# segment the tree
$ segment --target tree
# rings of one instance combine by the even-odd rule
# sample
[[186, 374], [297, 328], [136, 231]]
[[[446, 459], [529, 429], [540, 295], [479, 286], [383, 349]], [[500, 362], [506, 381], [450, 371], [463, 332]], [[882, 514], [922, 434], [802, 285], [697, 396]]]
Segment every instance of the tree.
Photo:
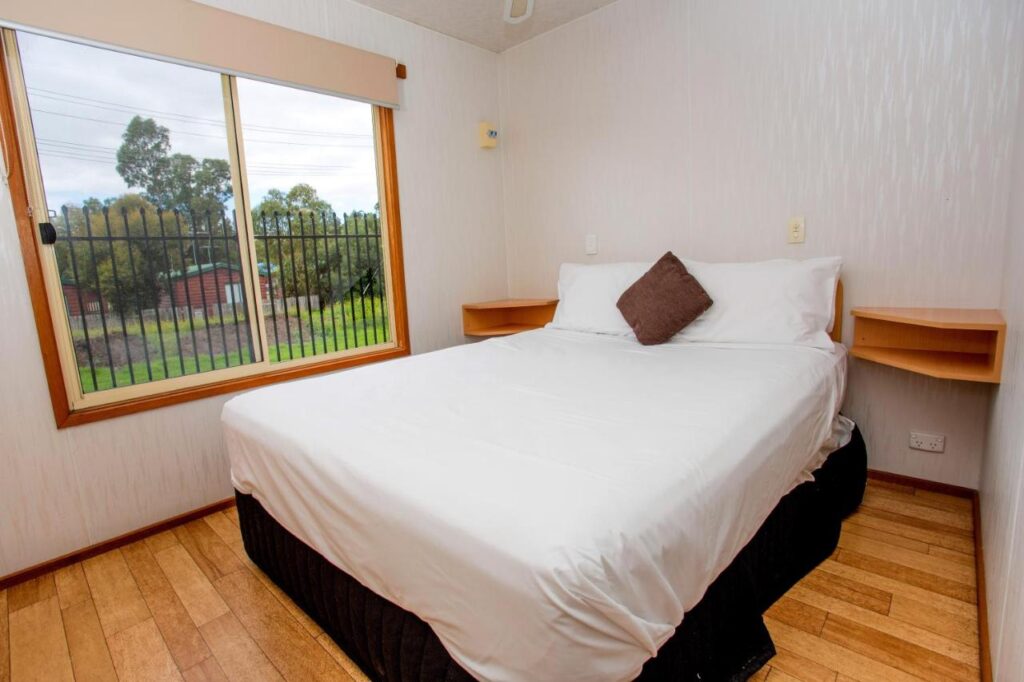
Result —
[[230, 165], [226, 160], [220, 159], [204, 158], [196, 169], [190, 180], [196, 200], [205, 201], [216, 200], [216, 206], [210, 208], [219, 210], [233, 195], [233, 190]]
[[[274, 281], [275, 295], [290, 297], [316, 295], [322, 309], [343, 298], [353, 289], [362, 290], [373, 279], [379, 254], [373, 252], [370, 241], [351, 237], [377, 232], [377, 215], [356, 211], [340, 216], [335, 213], [328, 202], [320, 198], [315, 188], [303, 182], [286, 191], [272, 188], [252, 211], [257, 237], [265, 235], [268, 239], [257, 238], [257, 257], [262, 262], [273, 263], [278, 274]], [[272, 240], [276, 236], [306, 235], [306, 239]], [[322, 235], [313, 246], [313, 234]]]
[[205, 158], [200, 161], [188, 154], [171, 154], [170, 131], [153, 119], [134, 116], [122, 135], [123, 141], [117, 152], [116, 170], [128, 186], [142, 189], [144, 198], [159, 208], [203, 215], [210, 213], [223, 213], [225, 204], [233, 194], [229, 162], [222, 159]]
[[[156, 307], [160, 302], [168, 270], [179, 270], [183, 263], [179, 252], [170, 251], [165, 261], [162, 241], [144, 239], [145, 235], [156, 236], [159, 230], [155, 207], [140, 195], [127, 194], [102, 203], [95, 199], [87, 199], [82, 209], [65, 205], [59, 224], [60, 228], [76, 236], [111, 237], [115, 239], [90, 243], [80, 241], [71, 247], [68, 242], [58, 239], [57, 259], [62, 278], [73, 279], [82, 290], [96, 293], [117, 312], [122, 315]], [[177, 227], [173, 224], [165, 226], [165, 233], [177, 234]]]
[[116, 170], [128, 187], [138, 187], [145, 190], [149, 199], [159, 203], [166, 198], [166, 189], [169, 166], [170, 137], [168, 129], [159, 125], [151, 118], [144, 119], [136, 115], [131, 120], [122, 135], [123, 143], [118, 149]]
[[306, 183], [301, 183], [292, 187], [286, 196], [290, 208], [304, 212], [311, 212], [315, 214], [325, 214], [329, 215], [333, 214], [332, 208], [328, 202], [320, 198], [315, 188]]
[[202, 215], [209, 213], [221, 214], [224, 210], [224, 204], [232, 195], [230, 164], [225, 160], [208, 158], [198, 161], [193, 157], [185, 154], [175, 154], [169, 158], [169, 170], [166, 186], [163, 191], [166, 196], [163, 205], [169, 207]]
[[315, 188], [306, 183], [301, 183], [294, 186], [287, 192], [277, 189], [273, 189], [268, 191], [261, 202], [253, 210], [254, 217], [258, 218], [262, 213], [271, 216], [276, 212], [282, 216], [289, 213], [325, 214], [329, 217], [333, 215], [334, 211], [328, 202], [320, 198]]

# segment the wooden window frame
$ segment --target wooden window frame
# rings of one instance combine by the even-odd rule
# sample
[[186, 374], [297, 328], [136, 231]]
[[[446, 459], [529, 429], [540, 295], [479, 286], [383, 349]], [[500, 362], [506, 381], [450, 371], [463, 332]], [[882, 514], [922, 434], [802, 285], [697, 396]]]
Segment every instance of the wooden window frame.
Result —
[[0, 48], [0, 136], [7, 179], [45, 374], [57, 429], [99, 421], [313, 375], [410, 355], [410, 347], [401, 230], [393, 113], [389, 107], [374, 106], [377, 147], [378, 180], [383, 195], [381, 199], [383, 221], [387, 228], [387, 255], [391, 279], [390, 315], [394, 325], [394, 338], [388, 347], [368, 350], [362, 353], [331, 357], [264, 369], [245, 376], [216, 380], [193, 386], [95, 406], [72, 409], [60, 357], [60, 342], [55, 331], [51, 305], [45, 282], [42, 246], [31, 210], [31, 202], [17, 127], [17, 119], [6, 52]]

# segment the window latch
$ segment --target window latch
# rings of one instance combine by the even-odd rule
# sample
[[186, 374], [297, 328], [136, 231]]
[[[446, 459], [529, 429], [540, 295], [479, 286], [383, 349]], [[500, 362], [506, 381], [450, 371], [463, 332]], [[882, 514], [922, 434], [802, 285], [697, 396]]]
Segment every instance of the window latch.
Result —
[[49, 222], [43, 222], [38, 225], [39, 227], [41, 240], [44, 245], [53, 245], [57, 239], [57, 232], [53, 224]]

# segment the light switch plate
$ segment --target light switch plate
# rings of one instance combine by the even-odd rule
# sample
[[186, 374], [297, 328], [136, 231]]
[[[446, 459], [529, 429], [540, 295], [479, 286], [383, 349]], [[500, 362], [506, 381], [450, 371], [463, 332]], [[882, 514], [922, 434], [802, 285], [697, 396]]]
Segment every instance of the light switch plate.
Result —
[[585, 255], [596, 255], [598, 252], [598, 238], [596, 234], [588, 234], [585, 238]]
[[787, 230], [787, 242], [790, 244], [797, 244], [805, 242], [805, 223], [803, 217], [795, 217], [790, 219]]

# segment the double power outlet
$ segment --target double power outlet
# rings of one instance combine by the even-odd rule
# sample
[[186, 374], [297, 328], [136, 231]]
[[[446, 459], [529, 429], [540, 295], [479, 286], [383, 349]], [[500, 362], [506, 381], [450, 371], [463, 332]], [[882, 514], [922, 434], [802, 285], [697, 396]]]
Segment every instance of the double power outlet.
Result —
[[945, 436], [943, 435], [912, 431], [909, 437], [909, 447], [912, 449], [930, 452], [944, 452], [945, 448]]

